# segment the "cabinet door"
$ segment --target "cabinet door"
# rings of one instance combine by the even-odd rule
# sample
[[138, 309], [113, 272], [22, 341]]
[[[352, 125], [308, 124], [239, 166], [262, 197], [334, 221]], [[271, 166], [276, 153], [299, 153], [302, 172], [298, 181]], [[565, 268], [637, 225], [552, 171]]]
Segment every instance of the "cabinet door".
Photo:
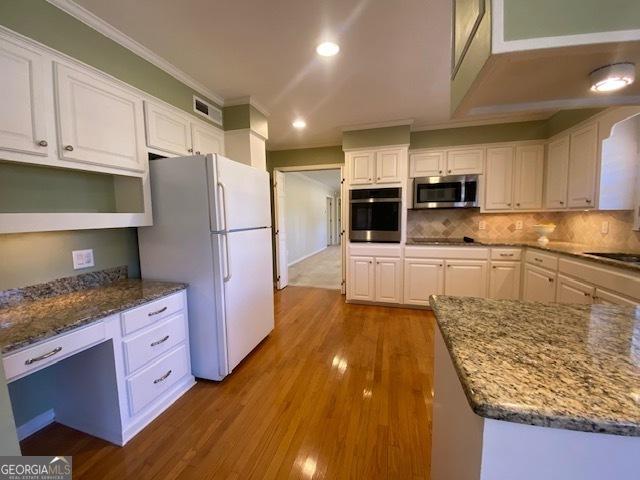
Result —
[[593, 303], [594, 287], [588, 284], [560, 275], [558, 277], [556, 297], [558, 303], [579, 304], [589, 304]]
[[375, 156], [373, 152], [358, 152], [356, 153], [349, 153], [347, 156], [349, 175], [349, 183], [354, 185], [361, 184], [370, 184], [374, 183]]
[[595, 297], [594, 299], [596, 303], [608, 305], [618, 305], [623, 306], [636, 307], [640, 305], [640, 301], [631, 299], [621, 296], [617, 294], [601, 288], [596, 288], [595, 293]]
[[408, 304], [425, 306], [429, 305], [429, 296], [441, 294], [444, 292], [444, 260], [414, 259], [405, 259], [404, 264], [404, 298], [403, 303]]
[[485, 179], [485, 210], [507, 210], [512, 209], [513, 189], [513, 181], [514, 147], [487, 148], [487, 165]]
[[189, 117], [176, 109], [153, 103], [145, 102], [145, 121], [147, 137], [147, 146], [178, 155], [188, 155], [193, 152], [191, 134], [191, 123]]
[[493, 261], [490, 272], [490, 290], [489, 297], [495, 299], [511, 299], [516, 300], [520, 298], [520, 288], [521, 266], [520, 262], [497, 262]]
[[349, 258], [350, 264], [350, 270], [348, 290], [349, 290], [351, 299], [372, 301], [375, 299], [374, 288], [374, 272], [373, 257], [361, 257], [353, 256]]
[[224, 133], [215, 127], [200, 123], [192, 122], [191, 127], [192, 140], [193, 150], [195, 154], [204, 154], [215, 153], [224, 155]]
[[53, 140], [47, 136], [46, 122], [45, 87], [45, 62], [40, 54], [29, 49], [4, 40], [0, 40], [0, 70], [1, 74], [0, 103], [0, 150], [16, 151], [31, 154], [46, 156], [48, 152], [47, 144]]
[[474, 149], [456, 149], [447, 151], [447, 166], [446, 171], [447, 175], [470, 174], [483, 174], [484, 153], [484, 149], [480, 148], [476, 148]]
[[568, 207], [593, 207], [594, 205], [598, 147], [597, 124], [592, 124], [573, 133], [570, 138], [569, 171], [568, 194]]
[[487, 261], [481, 260], [446, 260], [445, 283], [445, 294], [454, 296], [487, 297]]
[[401, 165], [402, 151], [397, 149], [392, 150], [384, 150], [376, 152], [376, 168], [375, 172], [376, 176], [376, 183], [395, 183], [401, 181]]
[[60, 157], [65, 160], [136, 171], [146, 171], [147, 158], [144, 140], [143, 102], [139, 97], [106, 79], [91, 72], [56, 64], [57, 82], [57, 118], [59, 129]]
[[542, 208], [543, 186], [544, 160], [544, 149], [543, 145], [529, 145], [525, 146], [518, 146], [516, 149], [514, 178], [514, 207], [517, 209], [538, 209]]
[[566, 208], [567, 204], [568, 171], [569, 169], [569, 146], [570, 142], [569, 137], [564, 137], [553, 142], [548, 145], [548, 153], [546, 162], [545, 183], [545, 195], [544, 206], [548, 209], [559, 209]]
[[375, 260], [375, 300], [379, 302], [392, 303], [401, 303], [401, 260], [398, 258], [391, 258], [377, 257]]
[[555, 273], [534, 267], [529, 265], [525, 265], [524, 276], [524, 281], [523, 300], [528, 301], [535, 301], [547, 303], [556, 301], [556, 289], [555, 285], [556, 275]]
[[418, 152], [410, 154], [409, 162], [410, 166], [410, 177], [412, 178], [444, 175], [444, 171], [446, 164], [445, 151], [434, 151], [432, 152]]

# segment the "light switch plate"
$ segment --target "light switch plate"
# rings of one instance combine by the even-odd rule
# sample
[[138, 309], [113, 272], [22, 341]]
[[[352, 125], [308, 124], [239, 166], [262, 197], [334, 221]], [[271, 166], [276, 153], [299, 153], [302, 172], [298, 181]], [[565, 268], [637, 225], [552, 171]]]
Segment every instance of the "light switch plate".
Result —
[[87, 268], [95, 266], [94, 258], [92, 249], [86, 249], [84, 250], [78, 250], [72, 251], [73, 266], [74, 270]]
[[608, 234], [609, 230], [609, 222], [607, 221], [603, 221], [601, 224], [601, 233], [604, 234]]
[[522, 230], [523, 228], [523, 221], [521, 220], [517, 220], [515, 224], [515, 229], [518, 230]]
[[478, 226], [479, 230], [486, 230], [486, 221], [482, 220], [480, 221]]

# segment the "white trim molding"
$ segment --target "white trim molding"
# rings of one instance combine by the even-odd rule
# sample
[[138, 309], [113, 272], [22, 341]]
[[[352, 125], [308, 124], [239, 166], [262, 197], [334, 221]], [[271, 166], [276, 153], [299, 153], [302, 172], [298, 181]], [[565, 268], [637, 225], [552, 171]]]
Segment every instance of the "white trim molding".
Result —
[[239, 97], [231, 99], [224, 100], [224, 107], [231, 106], [244, 105], [248, 104], [252, 106], [256, 109], [261, 113], [267, 117], [270, 115], [269, 111], [261, 104], [252, 97], [250, 96], [242, 96], [244, 97]]
[[224, 105], [224, 98], [214, 92], [187, 74], [171, 63], [150, 50], [83, 7], [70, 0], [46, 0], [51, 4], [85, 24], [108, 38], [124, 47], [140, 57], [146, 60], [186, 85], [192, 88], [197, 92], [220, 105]]
[[400, 126], [411, 126], [415, 120], [411, 119], [400, 119], [398, 120], [393, 120], [381, 122], [361, 124], [351, 125], [342, 127], [341, 130], [343, 132], [355, 131], [373, 129], [389, 127]]
[[504, 0], [492, 0], [492, 44], [491, 48], [492, 54], [497, 54], [510, 52], [551, 48], [606, 43], [636, 41], [640, 40], [640, 29], [624, 30], [581, 34], [534, 38], [517, 40], [505, 41], [504, 36]]
[[54, 422], [55, 418], [55, 414], [53, 409], [50, 409], [32, 418], [23, 424], [17, 427], [17, 434], [19, 441], [21, 441]]

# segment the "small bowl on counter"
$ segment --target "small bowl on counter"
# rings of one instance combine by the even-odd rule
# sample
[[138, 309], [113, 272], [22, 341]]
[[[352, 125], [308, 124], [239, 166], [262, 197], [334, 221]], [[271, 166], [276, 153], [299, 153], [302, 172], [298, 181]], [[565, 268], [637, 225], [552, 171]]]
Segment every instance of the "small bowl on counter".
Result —
[[532, 228], [538, 236], [537, 243], [542, 246], [546, 246], [549, 242], [548, 236], [555, 231], [556, 225], [552, 223], [548, 224], [541, 224], [533, 225]]

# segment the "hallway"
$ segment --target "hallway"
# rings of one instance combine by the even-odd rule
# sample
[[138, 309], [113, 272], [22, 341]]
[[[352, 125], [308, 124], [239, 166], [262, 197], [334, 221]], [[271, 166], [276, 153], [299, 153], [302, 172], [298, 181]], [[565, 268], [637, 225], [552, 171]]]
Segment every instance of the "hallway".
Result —
[[313, 287], [338, 290], [341, 288], [341, 249], [340, 245], [333, 245], [320, 252], [289, 267], [289, 285], [296, 286], [300, 286]]

